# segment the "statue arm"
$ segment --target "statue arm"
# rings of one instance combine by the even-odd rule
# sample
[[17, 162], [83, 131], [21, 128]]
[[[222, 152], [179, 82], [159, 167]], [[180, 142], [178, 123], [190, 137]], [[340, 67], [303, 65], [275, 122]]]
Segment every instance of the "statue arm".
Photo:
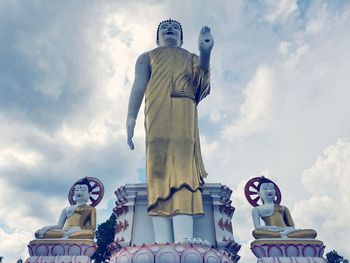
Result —
[[91, 227], [94, 231], [96, 228], [96, 210], [97, 209], [93, 208], [91, 216], [91, 220], [90, 225], [91, 223]]
[[134, 129], [136, 122], [137, 115], [142, 102], [147, 85], [151, 75], [149, 56], [149, 52], [146, 52], [139, 57], [136, 63], [135, 70], [135, 79], [132, 88], [129, 100], [127, 120], [127, 137], [129, 146], [133, 151], [134, 145], [132, 139], [134, 133]]
[[197, 104], [208, 95], [209, 95], [210, 91], [210, 71], [209, 69], [206, 71], [202, 69], [199, 65], [199, 58], [196, 54], [192, 54], [192, 58], [193, 76], [193, 84], [195, 96], [195, 100]]
[[57, 224], [57, 225], [46, 226], [42, 227], [39, 231], [39, 237], [42, 238], [44, 237], [45, 233], [49, 230], [62, 230], [66, 221], [67, 218], [65, 209], [62, 210], [58, 223]]
[[260, 217], [259, 212], [257, 207], [254, 207], [252, 211], [252, 216], [255, 229], [261, 229], [262, 227], [260, 221]]
[[199, 57], [195, 55], [193, 58], [193, 62], [195, 66], [196, 70], [194, 79], [195, 93], [195, 99], [197, 103], [207, 96], [210, 92], [210, 57], [212, 48], [214, 44], [213, 38], [210, 32], [210, 27], [204, 26], [201, 30], [199, 36], [198, 42], [198, 46], [200, 53]]
[[60, 216], [57, 226], [60, 228], [58, 229], [63, 229], [64, 226], [67, 219], [66, 210], [67, 209], [63, 209]]
[[283, 215], [285, 223], [288, 227], [293, 227], [293, 229], [295, 225], [290, 212], [288, 208], [286, 207], [284, 207], [284, 215]]
[[91, 212], [89, 223], [89, 225], [83, 227], [84, 230], [95, 230], [96, 228], [96, 210], [93, 206], [93, 208]]
[[65, 209], [63, 209], [60, 215], [57, 225], [48, 226], [44, 227], [49, 229], [47, 230], [58, 229], [63, 229], [65, 223], [67, 218]]
[[213, 47], [214, 43], [214, 40], [211, 34], [210, 29], [209, 27], [205, 26], [203, 26], [200, 32], [199, 36], [198, 45], [200, 53], [199, 60], [199, 67], [205, 71], [209, 71], [210, 59], [211, 51]]

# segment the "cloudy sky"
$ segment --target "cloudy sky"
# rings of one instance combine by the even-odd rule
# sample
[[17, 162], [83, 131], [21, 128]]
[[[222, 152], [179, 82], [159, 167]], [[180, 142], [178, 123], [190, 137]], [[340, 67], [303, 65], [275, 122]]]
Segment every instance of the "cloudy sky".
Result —
[[236, 242], [242, 243], [242, 262], [255, 262], [254, 257], [249, 250], [253, 226], [250, 218], [251, 208], [243, 194], [244, 185], [250, 178], [264, 174], [276, 181], [283, 193], [282, 203], [291, 209], [297, 228], [315, 228], [326, 245], [326, 251], [335, 250], [349, 259], [350, 225], [350, 178], [350, 88], [350, 2], [346, 0], [291, 0], [143, 1], [17, 1], [5, 0], [0, 2], [0, 198], [0, 255], [5, 256], [5, 263], [28, 257], [26, 245], [33, 237], [34, 231], [44, 225], [55, 223], [62, 208], [68, 204], [67, 193], [71, 185], [82, 176], [97, 176], [106, 186], [105, 198], [98, 207], [98, 222], [103, 222], [109, 217], [114, 201], [113, 190], [125, 184], [145, 181], [144, 166], [145, 160], [144, 147], [143, 110], [139, 114], [135, 135], [136, 150], [130, 151], [126, 143], [125, 124], [128, 100], [134, 76], [134, 66], [138, 55], [155, 47], [156, 27], [161, 20], [172, 18], [181, 21], [184, 29], [184, 48], [197, 53], [197, 39], [202, 25], [210, 25], [215, 41], [211, 62], [212, 92], [199, 106], [199, 122], [203, 155], [209, 175], [206, 182], [219, 182], [233, 188], [233, 204], [236, 208], [233, 221]]

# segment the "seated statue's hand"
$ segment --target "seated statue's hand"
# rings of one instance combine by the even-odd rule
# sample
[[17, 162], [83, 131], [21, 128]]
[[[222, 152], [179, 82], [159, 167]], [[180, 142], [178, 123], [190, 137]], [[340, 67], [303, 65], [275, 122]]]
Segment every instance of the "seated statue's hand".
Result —
[[213, 47], [214, 43], [214, 40], [211, 34], [210, 29], [209, 27], [205, 26], [203, 26], [201, 30], [199, 35], [198, 46], [200, 52], [209, 53]]
[[77, 232], [81, 231], [81, 227], [77, 226], [73, 227], [71, 227], [64, 232], [63, 238], [69, 238], [69, 236]]
[[126, 129], [127, 127], [127, 142], [131, 150], [135, 149], [134, 148], [134, 144], [132, 140], [134, 133], [134, 129], [136, 122], [137, 121], [133, 118], [129, 117], [127, 119]]
[[38, 238], [39, 237], [40, 238], [44, 238], [44, 234], [46, 234], [41, 230], [43, 229], [39, 230]]
[[294, 232], [295, 230], [295, 228], [293, 227], [287, 227], [283, 228], [283, 231], [281, 231], [281, 237], [283, 238], [287, 238], [289, 233]]
[[266, 230], [278, 232], [280, 232], [284, 230], [280, 227], [276, 226], [262, 226], [261, 229]]
[[39, 238], [44, 238], [45, 233], [51, 228], [48, 226], [46, 226], [44, 227], [39, 230]]

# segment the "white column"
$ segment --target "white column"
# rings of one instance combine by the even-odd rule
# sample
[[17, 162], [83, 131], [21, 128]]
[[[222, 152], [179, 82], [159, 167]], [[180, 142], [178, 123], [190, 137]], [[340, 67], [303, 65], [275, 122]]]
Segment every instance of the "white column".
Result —
[[193, 216], [189, 215], [185, 215], [181, 214], [182, 215], [177, 215], [173, 217], [174, 238], [174, 243], [184, 242], [185, 239], [193, 239]]
[[172, 225], [172, 222], [170, 217], [152, 216], [152, 218], [154, 233], [155, 242], [158, 243], [168, 243], [166, 242], [173, 243], [174, 241]]

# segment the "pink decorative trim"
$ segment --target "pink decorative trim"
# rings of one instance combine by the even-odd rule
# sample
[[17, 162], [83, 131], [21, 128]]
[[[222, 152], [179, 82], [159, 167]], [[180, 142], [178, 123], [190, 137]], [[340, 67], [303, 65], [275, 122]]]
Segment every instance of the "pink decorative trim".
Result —
[[[224, 205], [220, 205], [219, 208], [219, 212], [224, 214], [228, 216], [228, 217], [232, 217], [235, 210], [236, 209], [232, 206], [231, 205], [231, 200], [230, 201], [226, 201], [226, 202]], [[226, 200], [222, 200], [220, 201], [224, 201]]]
[[[142, 229], [134, 225], [141, 218], [148, 217], [144, 209], [148, 207], [145, 201], [147, 197], [147, 191], [146, 184], [134, 184], [122, 186], [115, 191], [116, 199], [113, 211], [116, 216], [115, 226], [115, 242], [111, 244], [111, 250], [118, 251], [123, 247], [127, 247], [134, 243], [141, 244], [142, 242], [149, 243], [149, 238], [142, 238]], [[235, 245], [231, 220], [235, 210], [230, 199], [232, 192], [227, 186], [219, 184], [204, 184], [202, 190], [202, 194], [205, 205], [211, 205], [211, 210], [208, 215], [208, 219], [204, 221], [205, 226], [212, 229], [210, 236], [210, 241], [214, 248], [227, 251], [227, 247], [234, 249], [238, 248]], [[196, 236], [201, 237], [206, 230], [202, 228], [197, 230]], [[144, 227], [152, 228], [151, 222], [148, 219]], [[136, 205], [140, 205], [142, 209], [135, 209]], [[236, 257], [238, 249], [234, 254]], [[128, 262], [129, 258], [124, 261]]]
[[78, 244], [66, 243], [68, 244], [60, 243], [39, 243], [37, 244], [33, 243], [35, 244], [30, 244], [28, 245], [28, 249], [30, 256], [86, 256], [90, 257], [94, 254], [97, 249], [97, 245], [95, 243], [90, 245], [76, 243]]
[[[59, 244], [52, 246], [51, 249], [51, 255], [55, 256], [60, 255], [64, 255], [65, 249], [65, 247], [63, 245]], [[60, 250], [59, 250], [60, 248], [62, 252], [60, 254]]]
[[128, 212], [128, 206], [116, 206], [113, 210], [113, 211], [117, 218], [124, 214], [127, 214]]
[[129, 226], [129, 225], [128, 221], [124, 219], [124, 222], [120, 221], [119, 220], [116, 224], [116, 233], [120, 233], [121, 232], [126, 231]]
[[318, 257], [262, 257], [257, 260], [257, 263], [327, 263], [327, 262], [324, 258]]
[[191, 262], [196, 262], [235, 263], [239, 260], [239, 256], [230, 253], [226, 251], [200, 246], [180, 244], [155, 244], [157, 243], [149, 245], [135, 246], [123, 248], [120, 247], [113, 252], [110, 258], [110, 263], [129, 262], [138, 262], [142, 258], [142, 263], [155, 263], [170, 262], [169, 259], [171, 259], [171, 262], [184, 263], [191, 259]]
[[232, 190], [226, 186], [224, 185], [222, 185], [221, 188], [221, 190], [219, 194], [220, 196], [220, 202], [224, 204], [225, 205], [230, 206], [232, 202], [230, 199], [232, 192]]
[[232, 225], [232, 224], [231, 220], [227, 219], [224, 224], [224, 226], [225, 230], [226, 230], [232, 234], [233, 234]]
[[256, 244], [252, 244], [251, 249], [254, 254], [257, 258], [268, 257], [318, 257], [322, 258], [325, 246], [318, 244], [280, 244], [262, 244], [258, 245]]
[[51, 263], [55, 262], [64, 263], [91, 263], [91, 261], [90, 257], [86, 256], [31, 256], [24, 262], [27, 263]]
[[128, 196], [126, 190], [125, 191], [125, 186], [118, 188], [115, 192], [116, 198], [117, 196], [117, 201], [115, 202], [118, 208], [118, 206], [123, 206], [128, 202], [127, 197]]

